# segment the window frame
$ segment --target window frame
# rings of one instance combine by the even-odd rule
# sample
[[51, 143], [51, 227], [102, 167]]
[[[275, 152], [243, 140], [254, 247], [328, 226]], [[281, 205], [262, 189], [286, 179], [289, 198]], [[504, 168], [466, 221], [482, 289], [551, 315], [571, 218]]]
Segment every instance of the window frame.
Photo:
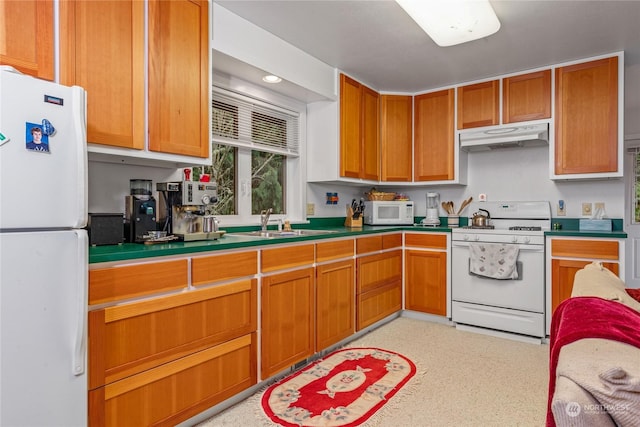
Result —
[[[306, 144], [306, 104], [288, 97], [239, 79], [227, 80], [214, 73], [212, 99], [214, 92], [219, 92], [227, 96], [238, 97], [242, 100], [249, 100], [265, 107], [298, 115], [298, 152], [297, 156], [282, 151], [272, 150], [287, 156], [285, 178], [284, 204], [287, 210], [285, 214], [271, 214], [271, 219], [288, 220], [293, 223], [306, 222], [306, 157], [307, 153]], [[234, 144], [232, 141], [217, 139], [211, 134], [211, 143], [230, 145], [236, 147], [236, 215], [219, 215], [222, 226], [260, 225], [260, 214], [251, 214], [251, 150], [262, 150], [262, 147], [251, 147], [244, 143]], [[263, 151], [273, 151], [265, 148]]]

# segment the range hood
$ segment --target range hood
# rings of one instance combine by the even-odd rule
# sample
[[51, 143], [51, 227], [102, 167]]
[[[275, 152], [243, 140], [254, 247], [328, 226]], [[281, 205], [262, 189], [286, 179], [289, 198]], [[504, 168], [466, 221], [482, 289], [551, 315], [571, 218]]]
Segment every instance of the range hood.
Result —
[[463, 131], [459, 133], [461, 149], [465, 151], [484, 151], [496, 149], [532, 146], [548, 145], [548, 123], [519, 126], [503, 126], [481, 131]]

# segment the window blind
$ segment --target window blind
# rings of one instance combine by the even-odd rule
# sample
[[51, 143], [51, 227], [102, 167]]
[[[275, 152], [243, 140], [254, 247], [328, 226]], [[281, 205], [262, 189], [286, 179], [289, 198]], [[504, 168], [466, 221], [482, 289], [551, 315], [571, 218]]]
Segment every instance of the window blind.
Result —
[[299, 115], [295, 113], [246, 96], [241, 95], [218, 88], [214, 88], [212, 104], [212, 135], [214, 143], [243, 147], [291, 156], [299, 156]]

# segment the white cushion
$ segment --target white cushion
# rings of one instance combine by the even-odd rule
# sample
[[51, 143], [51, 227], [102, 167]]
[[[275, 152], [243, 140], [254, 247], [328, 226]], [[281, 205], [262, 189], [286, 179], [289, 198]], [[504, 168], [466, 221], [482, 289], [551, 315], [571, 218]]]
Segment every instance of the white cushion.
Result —
[[640, 312], [640, 303], [633, 298], [626, 292], [624, 282], [610, 270], [603, 266], [601, 262], [594, 262], [587, 265], [576, 273], [571, 297], [582, 296], [594, 296], [613, 301], [619, 302]]

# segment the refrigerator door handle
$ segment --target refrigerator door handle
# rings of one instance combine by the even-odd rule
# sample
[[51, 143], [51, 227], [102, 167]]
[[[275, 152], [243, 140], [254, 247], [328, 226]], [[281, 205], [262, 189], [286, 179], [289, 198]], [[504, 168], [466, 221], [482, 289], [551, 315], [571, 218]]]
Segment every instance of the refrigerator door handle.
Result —
[[77, 302], [76, 331], [75, 344], [72, 363], [72, 373], [76, 376], [84, 375], [85, 369], [87, 332], [86, 334], [87, 314], [87, 298], [88, 276], [88, 236], [86, 230], [75, 230], [78, 237], [78, 252], [77, 256], [79, 261], [77, 264], [78, 268], [77, 275]]
[[87, 225], [88, 209], [88, 169], [87, 146], [86, 115], [86, 92], [81, 86], [72, 86], [72, 97], [74, 98], [72, 103], [73, 115], [78, 118], [74, 123], [75, 130], [74, 134], [78, 140], [76, 143], [79, 147], [76, 151], [77, 155], [77, 164], [76, 171], [78, 175], [76, 181], [79, 188], [76, 188], [77, 200], [77, 221], [73, 228], [83, 228]]

